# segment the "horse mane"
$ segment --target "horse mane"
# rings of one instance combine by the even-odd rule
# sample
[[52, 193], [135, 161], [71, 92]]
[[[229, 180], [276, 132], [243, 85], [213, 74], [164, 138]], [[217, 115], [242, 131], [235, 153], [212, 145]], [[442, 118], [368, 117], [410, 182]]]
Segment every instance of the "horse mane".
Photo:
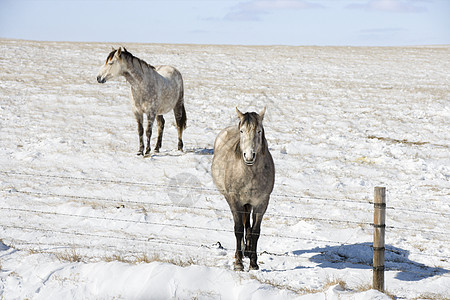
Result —
[[240, 141], [239, 136], [234, 146], [235, 152], [235, 154], [238, 159], [242, 157], [242, 152], [240, 148]]
[[155, 70], [155, 67], [149, 64], [143, 60], [133, 55], [124, 48], [121, 54], [121, 55], [125, 55], [125, 58], [130, 61], [134, 64], [134, 59], [136, 59], [139, 63], [142, 69], [142, 65], [144, 65], [151, 69]]
[[[243, 119], [239, 122], [238, 128], [238, 132], [241, 125], [248, 124], [249, 127], [253, 129], [257, 127], [260, 121], [259, 120], [259, 116], [257, 113], [253, 112], [248, 112], [243, 115]], [[235, 145], [234, 146], [234, 150], [235, 154], [238, 158], [242, 157], [242, 152], [240, 146], [240, 141], [239, 134]], [[266, 141], [264, 126], [262, 129], [262, 154], [265, 154], [266, 148], [268, 148], [267, 139]]]
[[[155, 70], [155, 67], [149, 64], [143, 60], [135, 56], [126, 50], [126, 48], [123, 48], [121, 55], [125, 55], [124, 56], [127, 61], [131, 61], [132, 64], [135, 58], [138, 61], [142, 69], [142, 65], [144, 65], [151, 69]], [[110, 52], [106, 60], [106, 63], [110, 61], [118, 50], [114, 50]]]

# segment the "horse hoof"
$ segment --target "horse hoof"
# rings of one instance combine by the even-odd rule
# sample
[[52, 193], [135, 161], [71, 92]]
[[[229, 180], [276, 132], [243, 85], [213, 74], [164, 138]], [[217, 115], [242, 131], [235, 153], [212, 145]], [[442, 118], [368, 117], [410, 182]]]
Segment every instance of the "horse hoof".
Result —
[[235, 263], [234, 266], [234, 271], [243, 271], [244, 269], [244, 267], [242, 263]]
[[138, 151], [136, 155], [139, 156], [144, 156], [144, 155], [143, 151]]
[[252, 270], [259, 270], [259, 266], [255, 263], [252, 263], [251, 261], [249, 269]]

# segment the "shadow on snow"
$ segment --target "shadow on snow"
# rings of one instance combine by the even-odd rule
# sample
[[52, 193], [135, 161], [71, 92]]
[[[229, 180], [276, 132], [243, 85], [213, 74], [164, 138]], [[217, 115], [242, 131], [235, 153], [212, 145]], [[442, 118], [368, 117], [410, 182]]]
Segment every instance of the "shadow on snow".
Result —
[[[313, 249], [305, 250], [299, 250], [293, 251], [293, 254], [299, 256], [305, 254], [318, 253], [308, 259], [311, 261], [317, 263], [319, 267], [326, 268], [344, 269], [345, 268], [372, 269], [372, 264], [373, 252], [371, 243], [359, 243], [359, 244], [335, 246], [318, 247]], [[431, 267], [424, 264], [413, 261], [409, 259], [410, 252], [399, 248], [387, 245], [385, 253], [385, 265], [386, 271], [399, 271], [395, 278], [404, 281], [419, 281], [426, 278], [442, 275], [450, 272], [450, 270], [438, 267]], [[302, 268], [301, 265], [296, 268]]]

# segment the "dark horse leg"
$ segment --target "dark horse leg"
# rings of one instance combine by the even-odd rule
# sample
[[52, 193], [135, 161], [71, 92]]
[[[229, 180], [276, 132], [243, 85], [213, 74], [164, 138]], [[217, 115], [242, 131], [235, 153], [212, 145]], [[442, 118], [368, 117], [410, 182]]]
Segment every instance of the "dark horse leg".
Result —
[[157, 118], [158, 132], [158, 136], [157, 143], [155, 148], [155, 152], [159, 152], [159, 150], [162, 145], [162, 139], [164, 128], [165, 121], [163, 117], [163, 115], [158, 115]]
[[183, 149], [183, 142], [182, 137], [183, 131], [186, 127], [186, 119], [187, 121], [186, 113], [184, 105], [183, 98], [180, 98], [180, 99], [174, 108], [174, 113], [176, 121], [178, 136], [178, 150], [182, 151]]
[[244, 208], [243, 215], [243, 222], [245, 230], [245, 241], [244, 256], [246, 257], [250, 257], [251, 241], [251, 232], [250, 217], [251, 207], [249, 204], [245, 204], [243, 208]]
[[260, 234], [260, 229], [263, 216], [267, 208], [268, 202], [269, 201], [264, 201], [263, 204], [253, 209], [253, 215], [252, 213], [253, 221], [251, 230], [250, 253], [250, 270], [258, 270], [259, 268], [258, 264], [257, 263], [257, 244]]
[[135, 115], [137, 123], [138, 128], [139, 142], [139, 149], [137, 153], [137, 155], [143, 155], [144, 147], [143, 136], [144, 132], [143, 127], [143, 115], [140, 115], [136, 113]]
[[147, 120], [146, 137], [147, 139], [146, 144], [146, 148], [144, 156], [148, 156], [150, 153], [151, 149], [150, 144], [152, 133], [152, 129], [153, 123], [155, 119], [156, 115], [152, 113], [148, 113], [147, 116]]
[[234, 231], [236, 239], [236, 249], [235, 256], [234, 271], [243, 271], [244, 267], [242, 261], [243, 257], [242, 248], [244, 232], [243, 217], [242, 210], [243, 212], [243, 207], [240, 205], [236, 205], [237, 201], [233, 202], [228, 201], [233, 216], [234, 222]]

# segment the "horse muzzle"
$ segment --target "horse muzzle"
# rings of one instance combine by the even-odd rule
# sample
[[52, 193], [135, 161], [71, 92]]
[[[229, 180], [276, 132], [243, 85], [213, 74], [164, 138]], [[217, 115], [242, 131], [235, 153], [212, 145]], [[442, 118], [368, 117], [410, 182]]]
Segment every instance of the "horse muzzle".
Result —
[[98, 83], [105, 83], [106, 82], [106, 78], [102, 78], [101, 76], [97, 76], [97, 79]]
[[255, 162], [256, 161], [248, 161], [244, 160], [244, 163], [248, 166], [253, 166]]
[[245, 151], [243, 157], [243, 159], [244, 163], [248, 166], [252, 166], [255, 163], [256, 159], [256, 153], [252, 152], [252, 154], [250, 155], [246, 155]]

